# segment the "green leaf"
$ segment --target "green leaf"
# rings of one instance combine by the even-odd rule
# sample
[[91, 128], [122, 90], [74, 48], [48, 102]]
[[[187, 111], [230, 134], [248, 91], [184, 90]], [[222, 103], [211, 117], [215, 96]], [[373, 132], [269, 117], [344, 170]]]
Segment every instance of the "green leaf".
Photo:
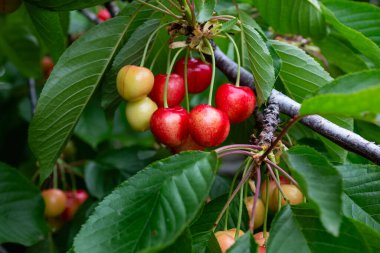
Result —
[[365, 36], [370, 39], [378, 45], [380, 45], [380, 9], [374, 5], [366, 3], [350, 1], [342, 0], [324, 0], [323, 3], [335, 16], [342, 24], [356, 30], [360, 32]]
[[356, 229], [358, 230], [360, 235], [366, 240], [368, 246], [372, 251], [374, 253], [380, 252], [380, 233], [370, 228], [362, 223], [355, 220], [350, 219], [350, 221], [354, 224]]
[[214, 0], [196, 0], [194, 1], [196, 8], [196, 13], [197, 11], [196, 18], [199, 23], [202, 23], [207, 21], [211, 18], [216, 5], [216, 1]]
[[347, 117], [352, 117], [356, 119], [365, 120], [380, 125], [380, 104], [377, 99], [380, 95], [380, 70], [372, 70], [370, 71], [365, 71], [343, 76], [335, 80], [320, 90], [318, 95], [309, 99], [305, 100], [302, 104], [300, 111], [300, 115], [313, 114], [328, 114], [339, 115]]
[[229, 20], [223, 23], [221, 28], [220, 31], [223, 32], [227, 32], [234, 28], [234, 27], [237, 23], [238, 19], [236, 18]]
[[191, 253], [192, 251], [192, 247], [191, 234], [189, 230], [190, 229], [186, 229], [182, 235], [180, 235], [174, 243], [165, 249], [160, 252], [181, 253]]
[[157, 19], [151, 19], [147, 16], [141, 18], [138, 22], [146, 22], [138, 27], [134, 33], [133, 33], [128, 41], [119, 52], [113, 61], [111, 69], [106, 73], [105, 79], [102, 85], [102, 106], [105, 107], [114, 106], [121, 101], [120, 95], [118, 93], [116, 87], [116, 78], [119, 70], [125, 65], [139, 65], [141, 61], [144, 49], [147, 43], [148, 39], [151, 35], [158, 27], [161, 21]]
[[75, 128], [74, 133], [81, 139], [95, 149], [102, 141], [106, 140], [110, 133], [110, 128], [106, 119], [105, 113], [100, 106], [95, 102], [90, 102], [83, 112]]
[[23, 176], [15, 169], [5, 164], [0, 162], [0, 197], [1, 201], [0, 210], [0, 244], [7, 242], [17, 243], [30, 246], [43, 239], [43, 238], [47, 233], [47, 226], [43, 216], [44, 210], [44, 203], [39, 189]]
[[253, 26], [249, 25], [250, 23], [249, 19], [245, 15], [241, 15], [242, 29], [242, 38], [245, 42], [246, 47], [249, 66], [247, 66], [253, 74], [255, 79], [255, 83], [258, 100], [259, 105], [263, 104], [269, 96], [274, 85], [275, 79], [275, 74], [272, 57], [261, 35], [257, 32]]
[[129, 37], [139, 23], [134, 20], [141, 15], [146, 15], [137, 8], [130, 7], [124, 16], [119, 16], [94, 27], [72, 44], [64, 53], [59, 60], [44, 87], [39, 99], [35, 114], [32, 120], [29, 130], [29, 143], [32, 150], [40, 164], [40, 178], [41, 182], [51, 174], [53, 166], [55, 162], [71, 133], [82, 112], [89, 101], [114, 57], [117, 53], [125, 38]]
[[[342, 194], [342, 178], [335, 168], [329, 163], [327, 159], [311, 148], [304, 146], [298, 146], [288, 150], [285, 154], [285, 159], [292, 173], [299, 183], [302, 190], [306, 195], [308, 200], [313, 204], [320, 215], [320, 220], [327, 231], [336, 236], [339, 234], [339, 229], [341, 222]], [[322, 183], [324, 187], [320, 187]]]
[[257, 252], [257, 245], [251, 233], [249, 232], [248, 232], [243, 235], [244, 236], [239, 237], [236, 241], [227, 251], [227, 253], [250, 253]]
[[314, 0], [254, 0], [255, 4], [264, 20], [279, 33], [289, 33], [302, 35], [307, 37], [322, 38], [326, 33], [325, 21], [320, 9], [318, 1]]
[[103, 4], [109, 1], [107, 0], [83, 0], [79, 1], [73, 0], [62, 0], [58, 1], [54, 0], [26, 0], [24, 1], [42, 8], [48, 9], [56, 11], [63, 11], [76, 10], [90, 7]]
[[337, 66], [342, 70], [347, 73], [360, 71], [361, 70], [368, 69], [368, 67], [364, 60], [347, 44], [347, 42], [335, 34], [331, 33], [322, 40], [316, 42], [319, 48], [321, 49], [322, 53], [329, 63], [331, 63]]
[[368, 165], [344, 164], [346, 165], [336, 166], [336, 167], [343, 177], [343, 187], [344, 193], [343, 210], [344, 216], [355, 219], [380, 232], [380, 202], [378, 201], [380, 198], [380, 171], [378, 166]]
[[306, 98], [333, 79], [330, 76], [313, 58], [309, 56], [302, 50], [294, 46], [279, 41], [271, 40], [270, 42], [276, 51], [282, 62], [281, 68], [279, 76], [284, 85], [288, 95], [300, 103]]
[[368, 252], [372, 252], [367, 245], [371, 244], [370, 239], [362, 236], [362, 230], [358, 228], [356, 222], [344, 217], [342, 223], [339, 236], [335, 237], [326, 231], [320, 222], [318, 215], [310, 205], [303, 204], [296, 206], [287, 206], [281, 210], [272, 223], [272, 225], [267, 252], [295, 253], [338, 253], [355, 252], [359, 253]]
[[380, 143], [380, 135], [378, 134], [380, 130], [379, 126], [378, 126], [374, 124], [362, 121], [355, 121], [355, 133], [357, 133], [364, 138], [368, 140], [373, 142]]
[[15, 65], [18, 71], [23, 75], [27, 77], [37, 78], [41, 78], [41, 67], [40, 60], [41, 49], [37, 39], [29, 23], [28, 16], [24, 8], [21, 8], [14, 13], [0, 17], [0, 54], [5, 56], [11, 63]]
[[63, 26], [62, 26], [60, 13], [56, 12], [49, 11], [35, 6], [34, 5], [26, 4], [27, 9], [33, 23], [40, 37], [45, 45], [48, 49], [51, 55], [55, 62], [56, 62], [64, 51], [66, 47], [67, 37], [67, 33]]
[[74, 249], [76, 253], [87, 252], [97, 253], [104, 252], [110, 253], [117, 252], [151, 252], [163, 249], [173, 243], [183, 232], [199, 211], [206, 199], [214, 178], [214, 174], [218, 166], [218, 160], [215, 153], [199, 152], [186, 152], [159, 161], [152, 164], [122, 184], [111, 194], [104, 199], [95, 210], [93, 214], [82, 228], [74, 241]]
[[[328, 23], [349, 41], [354, 48], [355, 48], [370, 60], [371, 60], [376, 67], [380, 67], [380, 49], [374, 42], [369, 39], [362, 33], [343, 24], [341, 20], [339, 20], [337, 16], [335, 16], [333, 12], [326, 7], [321, 5], [327, 23]], [[351, 3], [345, 0], [346, 4], [350, 4]]]

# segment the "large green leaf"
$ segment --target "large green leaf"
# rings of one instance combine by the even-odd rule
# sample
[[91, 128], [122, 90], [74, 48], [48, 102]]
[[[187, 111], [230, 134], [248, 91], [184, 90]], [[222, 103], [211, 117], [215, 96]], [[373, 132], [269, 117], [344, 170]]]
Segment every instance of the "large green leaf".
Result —
[[302, 35], [308, 37], [314, 37], [319, 38], [324, 36], [326, 32], [326, 28], [324, 18], [321, 12], [318, 1], [314, 0], [254, 0], [255, 4], [264, 20], [278, 32], [281, 33], [289, 33]]
[[189, 230], [190, 229], [186, 229], [182, 235], [180, 235], [174, 243], [160, 252], [165, 253], [165, 252], [176, 253], [191, 253], [192, 251], [192, 245], [191, 234]]
[[201, 23], [208, 21], [211, 18], [216, 5], [216, 1], [214, 0], [196, 0], [194, 1], [197, 13], [196, 16], [198, 22]]
[[157, 19], [151, 19], [147, 20], [149, 17], [142, 17], [141, 22], [148, 20], [136, 30], [128, 41], [123, 47], [115, 58], [112, 65], [111, 69], [106, 73], [105, 79], [102, 85], [102, 107], [114, 106], [121, 101], [120, 95], [118, 93], [116, 87], [116, 77], [119, 70], [125, 65], [139, 65], [141, 61], [144, 49], [149, 38], [154, 31], [159, 25], [160, 21]]
[[346, 43], [347, 42], [335, 34], [331, 33], [322, 40], [316, 42], [320, 48], [324, 56], [328, 61], [331, 65], [331, 63], [337, 66], [342, 70], [347, 73], [354, 72], [366, 69], [369, 69], [363, 58], [358, 55], [356, 51]]
[[318, 95], [309, 99], [305, 100], [302, 104], [300, 111], [300, 115], [313, 114], [329, 114], [345, 116], [368, 121], [380, 125], [380, 104], [378, 100], [380, 93], [380, 70], [372, 70], [370, 71], [365, 71], [343, 76], [335, 80], [320, 90]]
[[246, 47], [246, 56], [249, 62], [249, 66], [247, 66], [253, 74], [255, 79], [256, 92], [258, 97], [258, 104], [261, 105], [266, 101], [269, 96], [274, 85], [275, 79], [275, 73], [272, 58], [267, 46], [263, 39], [259, 33], [254, 27], [250, 25], [252, 23], [246, 17], [245, 15], [241, 15], [242, 29], [242, 38], [245, 43]]
[[380, 201], [379, 203], [380, 195], [380, 171], [378, 166], [346, 164], [347, 165], [336, 166], [343, 178], [344, 197], [343, 208], [343, 212], [345, 216], [358, 220], [364, 223], [368, 226], [380, 232]]
[[135, 21], [136, 18], [147, 15], [147, 13], [143, 11], [138, 12], [139, 7], [134, 6], [130, 6], [127, 12], [123, 13], [124, 15], [116, 17], [93, 28], [71, 45], [60, 58], [43, 89], [37, 107], [35, 115], [32, 120], [29, 130], [29, 143], [41, 166], [40, 180], [42, 181], [50, 175], [55, 161], [72, 131], [82, 112], [96, 89], [113, 58], [117, 53], [122, 44], [132, 33], [140, 23]]
[[316, 209], [320, 215], [320, 220], [327, 231], [336, 236], [339, 234], [339, 229], [341, 222], [342, 196], [342, 178], [335, 168], [328, 162], [328, 160], [313, 149], [305, 146], [298, 146], [288, 150], [285, 154], [285, 159], [290, 168], [291, 171], [299, 183], [302, 190], [306, 195], [308, 200], [315, 205]]
[[43, 42], [48, 49], [54, 61], [58, 61], [59, 58], [65, 49], [67, 40], [67, 32], [62, 25], [61, 18], [61, 14], [58, 12], [54, 12], [43, 9], [30, 4], [26, 4], [27, 9], [37, 31]]
[[218, 164], [218, 160], [215, 153], [199, 152], [186, 152], [159, 161], [152, 164], [124, 183], [102, 201], [74, 240], [74, 249], [76, 253], [86, 252], [99, 253], [104, 252], [108, 253], [119, 252], [153, 252], [162, 249], [171, 244], [180, 236], [199, 211], [207, 197], [213, 181]]
[[324, 0], [323, 3], [335, 16], [341, 23], [347, 26], [360, 32], [378, 45], [380, 45], [380, 9], [374, 5], [366, 3], [362, 3], [353, 1], [339, 0]]
[[62, 0], [58, 1], [54, 0], [24, 0], [27, 2], [34, 5], [38, 6], [42, 8], [49, 9], [57, 11], [61, 11], [74, 10], [86, 8], [102, 4], [108, 2], [108, 0], [83, 0], [79, 1], [75, 0]]
[[[339, 20], [339, 16], [335, 16], [333, 12], [326, 7], [322, 5], [322, 9], [327, 22], [334, 28], [349, 41], [352, 45], [354, 47], [369, 59], [371, 60], [376, 67], [380, 67], [380, 48], [375, 43], [360, 32], [354, 29], [347, 26]], [[348, 5], [352, 2], [348, 1], [345, 1], [346, 5]], [[343, 8], [339, 8], [340, 10]], [[358, 18], [362, 19], [361, 17]]]
[[282, 61], [282, 65], [279, 76], [286, 89], [288, 95], [297, 101], [301, 102], [320, 88], [332, 80], [330, 76], [313, 58], [309, 56], [302, 50], [296, 47], [283, 42], [271, 40], [271, 43]]
[[32, 245], [42, 239], [47, 232], [47, 226], [43, 216], [44, 210], [44, 203], [38, 188], [33, 185], [30, 181], [25, 178], [15, 169], [7, 165], [0, 162], [0, 197], [1, 201], [0, 210], [0, 244], [7, 242], [19, 243], [28, 246]]
[[244, 236], [239, 237], [236, 241], [227, 251], [227, 253], [252, 253], [257, 252], [257, 245], [251, 233], [249, 232], [248, 232], [243, 235]]
[[[308, 204], [294, 206], [287, 206], [281, 210], [272, 223], [267, 251], [269, 253], [273, 252], [290, 253], [340, 253], [355, 252], [359, 253], [368, 252], [379, 252], [371, 249], [377, 249], [375, 244], [379, 239], [379, 234], [364, 225], [350, 219], [344, 217], [342, 221], [340, 232], [338, 237], [334, 237], [325, 230], [320, 222], [318, 215]], [[364, 236], [363, 231], [367, 232], [369, 236]]]

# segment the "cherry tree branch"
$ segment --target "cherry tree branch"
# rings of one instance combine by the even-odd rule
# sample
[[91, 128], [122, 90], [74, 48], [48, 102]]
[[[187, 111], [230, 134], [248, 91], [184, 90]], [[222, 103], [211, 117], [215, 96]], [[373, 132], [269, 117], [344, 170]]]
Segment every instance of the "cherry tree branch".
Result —
[[[380, 146], [363, 138], [359, 135], [353, 132], [339, 126], [318, 115], [304, 117], [300, 122], [303, 124], [347, 150], [358, 154], [379, 165], [380, 165]], [[273, 88], [270, 98], [278, 102], [280, 112], [285, 114], [293, 118], [299, 114], [300, 104]], [[232, 82], [236, 80], [237, 72], [237, 64], [230, 59], [218, 48], [216, 48], [215, 53], [216, 65]], [[241, 68], [241, 85], [251, 87], [254, 91], [254, 85], [253, 87], [254, 80], [253, 75], [243, 68]]]

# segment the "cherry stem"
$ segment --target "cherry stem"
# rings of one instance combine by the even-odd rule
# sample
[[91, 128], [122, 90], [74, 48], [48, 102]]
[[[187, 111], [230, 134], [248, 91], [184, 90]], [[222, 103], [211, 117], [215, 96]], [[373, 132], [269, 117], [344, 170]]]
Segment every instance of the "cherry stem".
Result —
[[[239, 206], [238, 219], [237, 223], [235, 236], [235, 240], [239, 237], [239, 233], [241, 224], [243, 208], [244, 194], [244, 189], [243, 186], [240, 190]], [[244, 170], [243, 174], [243, 178], [249, 168], [249, 164], [247, 163]]]
[[241, 86], [240, 85], [240, 80], [241, 64], [240, 53], [236, 43], [232, 37], [227, 33], [224, 34], [229, 38], [234, 47], [237, 59], [237, 73], [235, 85], [237, 87]]
[[280, 209], [281, 199], [281, 194], [286, 200], [286, 198], [282, 190], [279, 180], [274, 173], [272, 167], [271, 168], [270, 164], [266, 164], [267, 167], [269, 172], [270, 172], [271, 176], [274, 180], [274, 181], [276, 184], [279, 190], [279, 196], [280, 202], [278, 206]]
[[63, 189], [67, 189], [67, 185], [65, 173], [65, 169], [63, 165], [63, 161], [60, 159], [58, 159], [57, 163], [58, 169], [59, 167], [62, 183], [63, 185]]
[[171, 0], [168, 0], [169, 3], [174, 7], [175, 7], [181, 14], [183, 10], [181, 9], [180, 5], [179, 5], [175, 2]]
[[224, 146], [214, 150], [217, 154], [218, 153], [222, 152], [226, 150], [238, 148], [239, 149], [248, 148], [258, 150], [262, 150], [262, 148], [261, 147], [257, 145], [245, 144], [234, 144], [230, 145]]
[[181, 16], [178, 16], [171, 12], [172, 11], [167, 11], [156, 6], [141, 0], [135, 0], [142, 4], [150, 7], [160, 12], [164, 13], [177, 19], [181, 19]]
[[57, 169], [57, 165], [56, 163], [53, 169], [53, 188], [56, 189], [58, 188], [58, 174]]
[[227, 201], [219, 215], [214, 225], [214, 229], [215, 228], [223, 216], [223, 215], [228, 207], [231, 203], [234, 198], [244, 184], [249, 178], [252, 170], [255, 167], [252, 165], [252, 161], [254, 161], [250, 158], [248, 158], [249, 160], [249, 165], [250, 163], [249, 169], [248, 169], [246, 174], [244, 175], [235, 189]]
[[196, 24], [195, 13], [194, 7], [190, 2], [190, 0], [186, 0], [184, 1], [185, 7], [185, 9], [188, 13], [188, 15], [191, 20], [190, 20], [194, 28]]
[[296, 116], [292, 118], [283, 129], [279, 135], [277, 137], [272, 143], [270, 146], [259, 159], [259, 162], [262, 162], [270, 153], [283, 137], [287, 132], [290, 128], [292, 126], [297, 122], [306, 116]]
[[252, 156], [252, 152], [241, 150], [228, 150], [230, 151], [226, 151], [221, 154], [218, 155], [218, 158], [220, 158], [230, 155], [235, 154], [239, 154], [247, 156]]
[[256, 168], [256, 175], [257, 179], [256, 190], [254, 195], [254, 199], [252, 208], [251, 213], [251, 217], [249, 225], [249, 228], [252, 234], [254, 233], [254, 222], [256, 207], [258, 199], [258, 197], [261, 185], [261, 173], [259, 165]]
[[160, 25], [157, 29], [153, 31], [153, 32], [149, 37], [147, 42], [145, 46], [142, 58], [140, 65], [140, 67], [143, 67], [144, 66], [147, 53], [149, 46], [153, 38], [157, 33], [158, 31], [169, 24], [170, 23], [167, 23]]
[[154, 1], [162, 7], [162, 8], [168, 12], [172, 13], [173, 15], [178, 16], [176, 15], [175, 14], [175, 13], [171, 11], [171, 10], [158, 0], [156, 0]]
[[215, 61], [215, 57], [213, 49], [211, 43], [210, 44], [209, 40], [206, 39], [204, 40], [206, 44], [209, 48], [211, 52], [212, 64], [212, 73], [210, 89], [209, 94], [208, 103], [211, 107], [212, 103], [213, 89], [214, 85], [215, 75], [215, 70], [216, 66]]
[[298, 187], [299, 187], [299, 185], [295, 179], [289, 175], [286, 171], [276, 164], [268, 159], [265, 159], [265, 162], [268, 163], [276, 169], [278, 170], [288, 179], [295, 185]]
[[188, 61], [190, 49], [188, 48], [186, 51], [184, 67], [184, 76], [185, 90], [185, 94], [186, 108], [189, 113], [190, 111], [189, 95], [188, 92]]
[[263, 231], [263, 237], [266, 238], [267, 238], [267, 221], [268, 217], [269, 201], [269, 193], [268, 195], [269, 189], [269, 178], [267, 174], [266, 176], [266, 191], [265, 208], [264, 218]]
[[[233, 178], [230, 189], [229, 194], [228, 196], [230, 197], [234, 188], [235, 183], [238, 176], [239, 176], [240, 172], [245, 166], [249, 161], [249, 159], [246, 159], [236, 172]], [[228, 221], [229, 209], [229, 205], [226, 210], [225, 218], [224, 229], [225, 230], [227, 230], [228, 226]]]
[[[164, 108], [168, 108], [167, 96], [168, 90], [168, 85], [170, 77], [171, 72], [175, 63], [177, 58], [179, 55], [184, 49], [185, 48], [181, 48], [181, 49], [177, 51], [167, 69], [167, 75], [165, 80], [164, 93]], [[170, 54], [169, 57], [169, 62], [170, 60]], [[170, 53], [170, 50], [169, 51]]]

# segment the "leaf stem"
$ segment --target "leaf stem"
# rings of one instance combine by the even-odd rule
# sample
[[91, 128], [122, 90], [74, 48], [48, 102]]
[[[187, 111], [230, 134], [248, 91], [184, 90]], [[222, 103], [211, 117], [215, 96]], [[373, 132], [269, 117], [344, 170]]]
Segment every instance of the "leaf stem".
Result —
[[[171, 72], [175, 63], [177, 58], [179, 55], [184, 49], [185, 48], [181, 48], [181, 49], [177, 51], [167, 69], [166, 77], [165, 81], [164, 92], [164, 108], [169, 108], [167, 98], [168, 89], [168, 85], [170, 77]], [[170, 54], [168, 59], [170, 63]], [[169, 52], [171, 51], [170, 49]]]
[[212, 63], [212, 73], [210, 89], [209, 94], [208, 103], [211, 107], [212, 103], [213, 89], [214, 85], [216, 66], [215, 61], [215, 57], [212, 45], [211, 44], [208, 39], [204, 39], [204, 40], [206, 44], [209, 48], [211, 53]]
[[241, 64], [240, 53], [236, 43], [232, 37], [227, 33], [224, 34], [229, 38], [234, 47], [237, 59], [237, 75], [236, 79], [235, 86], [239, 87], [240, 85], [240, 78], [241, 68]]

